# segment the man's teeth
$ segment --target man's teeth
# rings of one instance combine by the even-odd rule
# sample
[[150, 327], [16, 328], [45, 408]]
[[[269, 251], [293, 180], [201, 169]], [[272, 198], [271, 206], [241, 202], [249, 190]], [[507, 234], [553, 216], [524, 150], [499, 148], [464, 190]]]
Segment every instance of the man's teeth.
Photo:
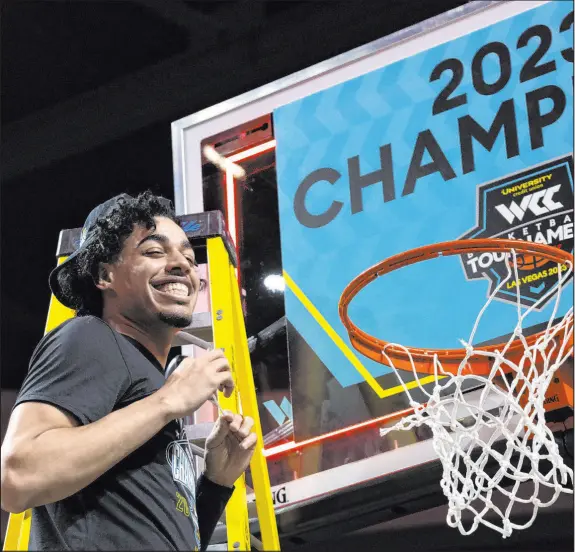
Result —
[[157, 286], [156, 285], [156, 289], [165, 293], [169, 293], [174, 295], [183, 296], [188, 296], [188, 289], [186, 285], [179, 283], [168, 283]]

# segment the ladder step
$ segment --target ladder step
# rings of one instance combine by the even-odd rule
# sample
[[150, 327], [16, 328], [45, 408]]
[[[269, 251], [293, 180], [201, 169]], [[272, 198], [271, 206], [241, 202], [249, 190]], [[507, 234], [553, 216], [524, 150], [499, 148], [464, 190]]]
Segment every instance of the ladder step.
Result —
[[[228, 550], [227, 545], [227, 529], [226, 524], [220, 521], [217, 524], [212, 536], [210, 543], [207, 548], [207, 550]], [[250, 540], [253, 548], [257, 550], [263, 550], [263, 543], [251, 533], [250, 536]], [[250, 517], [249, 521], [250, 531], [259, 531], [258, 517], [256, 512], [256, 518]], [[222, 546], [225, 548], [218, 548]]]
[[189, 340], [186, 340], [179, 337], [182, 332], [191, 335], [200, 339], [204, 342], [213, 342], [212, 316], [210, 312], [202, 312], [194, 314], [190, 325], [177, 334], [172, 346], [181, 346], [189, 344]]
[[205, 350], [213, 350], [213, 342], [208, 342], [198, 337], [192, 333], [188, 333], [184, 331], [180, 331], [177, 335], [178, 338], [190, 344], [193, 344]]

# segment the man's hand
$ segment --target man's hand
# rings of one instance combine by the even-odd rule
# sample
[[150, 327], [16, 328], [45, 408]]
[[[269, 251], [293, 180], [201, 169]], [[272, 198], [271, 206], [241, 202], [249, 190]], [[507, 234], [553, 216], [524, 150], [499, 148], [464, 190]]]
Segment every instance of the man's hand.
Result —
[[167, 409], [168, 414], [171, 419], [179, 418], [190, 415], [200, 407], [219, 390], [227, 397], [231, 396], [234, 386], [229, 364], [222, 350], [216, 349], [198, 358], [186, 357], [169, 377], [161, 389], [156, 392], [158, 396]]
[[249, 465], [254, 452], [257, 441], [256, 433], [251, 432], [254, 422], [252, 418], [246, 417], [226, 411], [217, 421], [212, 432], [206, 441], [205, 468], [205, 475], [213, 482], [223, 486], [232, 487], [237, 479], [242, 475]]

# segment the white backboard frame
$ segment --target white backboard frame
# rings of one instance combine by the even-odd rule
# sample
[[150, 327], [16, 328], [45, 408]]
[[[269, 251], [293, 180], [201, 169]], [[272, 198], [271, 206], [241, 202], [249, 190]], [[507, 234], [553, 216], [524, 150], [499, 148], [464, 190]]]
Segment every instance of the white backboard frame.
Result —
[[201, 143], [204, 139], [262, 116], [270, 114], [277, 108], [338, 84], [375, 70], [433, 47], [544, 4], [548, 1], [514, 1], [478, 0], [449, 11], [320, 63], [268, 84], [175, 121], [171, 125], [172, 136], [175, 208], [178, 215], [204, 212], [202, 181]]

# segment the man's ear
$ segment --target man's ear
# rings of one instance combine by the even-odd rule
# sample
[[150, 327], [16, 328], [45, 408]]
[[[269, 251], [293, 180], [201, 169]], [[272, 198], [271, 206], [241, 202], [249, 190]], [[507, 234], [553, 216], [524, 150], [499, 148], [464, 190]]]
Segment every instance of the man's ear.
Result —
[[114, 274], [113, 269], [111, 265], [107, 263], [100, 263], [98, 271], [98, 278], [95, 284], [97, 288], [103, 291], [111, 288], [113, 284], [114, 278]]

